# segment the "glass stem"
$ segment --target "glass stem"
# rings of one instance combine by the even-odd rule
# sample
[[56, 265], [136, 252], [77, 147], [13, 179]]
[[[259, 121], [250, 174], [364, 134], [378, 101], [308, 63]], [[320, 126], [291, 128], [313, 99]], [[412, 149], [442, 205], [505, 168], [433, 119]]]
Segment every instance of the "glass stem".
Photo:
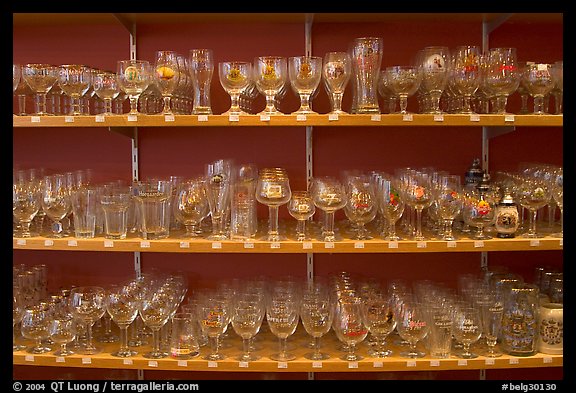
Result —
[[275, 103], [275, 96], [273, 95], [266, 95], [266, 107], [265, 112], [276, 112]]
[[280, 356], [281, 358], [285, 358], [287, 354], [287, 338], [279, 338], [279, 350]]
[[334, 212], [330, 211], [332, 212], [326, 212], [325, 215], [325, 224], [324, 233], [325, 241], [334, 241], [335, 236], [334, 229]]
[[321, 336], [318, 336], [314, 337], [314, 353], [315, 353], [314, 357], [318, 359], [322, 358], [321, 357], [321, 350], [320, 352], [321, 344], [320, 346], [321, 340]]
[[445, 219], [444, 224], [445, 222], [445, 231], [444, 236], [447, 238], [451, 238], [453, 237], [452, 226], [453, 220], [451, 219]]
[[354, 343], [350, 343], [349, 345], [348, 343], [348, 353], [349, 351], [348, 358], [351, 360], [355, 358], [356, 357], [355, 352], [355, 345]]
[[120, 351], [118, 352], [125, 352], [129, 350], [128, 345], [128, 325], [121, 325], [120, 327], [119, 325], [120, 331]]
[[18, 95], [18, 101], [19, 115], [21, 116], [25, 116], [26, 114], [26, 95], [20, 94], [22, 95]]
[[536, 223], [537, 213], [537, 209], [535, 209], [530, 211], [530, 218], [529, 227], [530, 225], [529, 234], [532, 235], [536, 235]]
[[271, 241], [275, 241], [278, 240], [279, 236], [278, 227], [278, 206], [271, 206], [273, 205], [269, 206], [269, 227], [268, 236]]
[[169, 95], [163, 97], [163, 105], [164, 103], [163, 109], [163, 113], [166, 114], [170, 114], [172, 113], [171, 108], [171, 96]]
[[496, 113], [502, 114], [506, 112], [507, 98], [507, 96], [497, 96], [496, 99], [496, 107], [497, 105]]
[[534, 114], [540, 114], [544, 113], [544, 97], [542, 96], [534, 96]]
[[467, 113], [472, 112], [471, 105], [471, 96], [469, 95], [465, 95], [463, 98], [463, 112]]
[[218, 336], [209, 336], [210, 347], [212, 352], [212, 355], [217, 355], [218, 353], [219, 345], [218, 340]]
[[77, 96], [71, 96], [71, 103], [72, 107], [71, 114], [74, 115], [79, 115], [81, 114], [80, 107], [80, 98]]
[[423, 238], [422, 231], [422, 222], [421, 224], [422, 209], [416, 209], [416, 232], [415, 239], [418, 240]]
[[235, 93], [231, 93], [231, 103], [230, 112], [237, 113], [241, 112], [241, 110], [239, 104], [239, 94]]
[[298, 240], [306, 238], [305, 237], [305, 226], [306, 220], [298, 220], [297, 223], [297, 229], [296, 229]]
[[342, 102], [343, 94], [341, 93], [334, 93], [332, 94], [333, 100], [333, 112], [341, 111]]
[[93, 323], [88, 322], [86, 326], [87, 336], [87, 342], [86, 347], [89, 349], [93, 349], [94, 347], [92, 341], [92, 329]]
[[46, 114], [46, 94], [38, 94], [37, 97], [38, 114]]
[[132, 115], [137, 115], [138, 113], [138, 96], [131, 96], [129, 97], [130, 103], [130, 110], [129, 114]]
[[243, 349], [244, 355], [242, 356], [246, 359], [248, 359], [250, 355], [251, 346], [250, 345], [250, 338], [243, 338]]
[[405, 95], [400, 95], [400, 113], [404, 114], [407, 113], [407, 98], [409, 98]]
[[310, 109], [309, 102], [310, 94], [300, 94], [301, 104], [299, 111], [309, 111]]
[[104, 113], [107, 114], [112, 114], [112, 99], [108, 97], [106, 98], [104, 98], [104, 106], [105, 104]]
[[528, 97], [530, 97], [526, 94], [522, 94], [521, 97], [521, 107], [520, 112], [521, 114], [526, 113], [528, 113]]
[[160, 352], [160, 329], [154, 329], [153, 331], [152, 329], [153, 339], [153, 351], [151, 351], [155, 354], [159, 354]]

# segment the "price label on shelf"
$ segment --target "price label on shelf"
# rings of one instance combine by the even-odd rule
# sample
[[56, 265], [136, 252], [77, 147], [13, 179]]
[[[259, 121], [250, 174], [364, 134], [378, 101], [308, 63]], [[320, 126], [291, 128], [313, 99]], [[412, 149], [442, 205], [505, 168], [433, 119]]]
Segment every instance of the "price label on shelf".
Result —
[[270, 121], [270, 116], [268, 115], [263, 115], [265, 114], [261, 115], [260, 116], [260, 121], [261, 121], [265, 122]]
[[480, 120], [480, 116], [477, 114], [471, 114], [470, 117], [470, 121], [473, 122], [479, 122]]
[[64, 363], [66, 362], [65, 357], [59, 356], [55, 358], [56, 363]]
[[563, 238], [559, 240], [559, 246], [562, 246], [563, 248]]
[[536, 247], [540, 246], [540, 240], [538, 239], [531, 239], [530, 242], [530, 246], [532, 247]]
[[70, 247], [77, 247], [78, 245], [77, 240], [73, 239], [67, 241], [67, 245]]
[[539, 63], [538, 65], [537, 63], [537, 70], [540, 71], [547, 71], [548, 69], [548, 65], [543, 63]]
[[515, 120], [515, 116], [513, 115], [505, 115], [504, 120], [506, 122], [514, 122]]
[[140, 243], [140, 247], [143, 248], [150, 248], [150, 242], [148, 241], [141, 241]]
[[286, 362], [278, 362], [277, 367], [277, 368], [282, 369], [287, 369], [288, 367], [288, 363]]
[[218, 366], [218, 362], [214, 361], [208, 361], [208, 368], [217, 368]]
[[357, 369], [358, 367], [358, 362], [348, 362], [348, 368], [351, 369]]
[[137, 122], [138, 120], [138, 119], [137, 115], [128, 115], [127, 117], [127, 121], [130, 122]]
[[44, 241], [44, 246], [49, 247], [54, 245], [54, 244], [53, 240], [49, 239], [48, 239]]
[[389, 241], [388, 244], [388, 248], [393, 249], [397, 249], [399, 245], [398, 241]]
[[188, 364], [187, 360], [178, 360], [177, 364], [179, 368], [180, 367], [187, 367], [188, 365]]
[[411, 114], [404, 114], [402, 117], [402, 121], [408, 122], [412, 122], [413, 120], [413, 115]]
[[253, 249], [254, 247], [254, 243], [252, 242], [244, 242], [244, 248], [247, 249]]
[[164, 117], [164, 121], [167, 122], [174, 122], [175, 120], [175, 116], [173, 115], [165, 115]]
[[133, 360], [131, 359], [123, 359], [123, 364], [126, 365], [133, 365]]
[[519, 358], [513, 357], [512, 356], [509, 360], [509, 364], [513, 365], [514, 364], [519, 364]]
[[333, 249], [335, 247], [334, 242], [326, 242], [324, 245], [326, 249]]
[[229, 115], [229, 119], [228, 117], [229, 122], [239, 122], [239, 116], [237, 115]]
[[441, 115], [435, 115], [433, 116], [433, 120], [436, 122], [443, 122], [444, 120], [444, 116], [440, 114]]
[[25, 355], [25, 361], [28, 362], [34, 362], [35, 360], [35, 359], [34, 355]]
[[249, 362], [244, 361], [240, 361], [239, 363], [239, 367], [242, 368], [248, 368], [249, 366]]
[[307, 120], [307, 116], [303, 114], [298, 114], [296, 117], [296, 121], [305, 121]]
[[339, 119], [339, 115], [337, 114], [329, 114], [328, 116], [328, 120], [331, 121], [338, 121]]
[[31, 123], [40, 123], [41, 121], [41, 117], [39, 116], [31, 116]]
[[208, 120], [208, 115], [198, 115], [198, 122], [207, 122]]
[[222, 247], [222, 243], [220, 242], [212, 242], [211, 244], [211, 248], [214, 249], [221, 249]]
[[485, 361], [485, 365], [494, 365], [495, 363], [495, 359], [493, 358], [486, 358]]
[[150, 367], [157, 368], [158, 366], [158, 362], [156, 361], [148, 361], [148, 366]]
[[322, 362], [317, 361], [313, 361], [312, 364], [312, 368], [322, 368], [323, 366]]
[[313, 247], [313, 243], [311, 242], [304, 242], [302, 243], [303, 249], [312, 249]]
[[270, 248], [273, 249], [280, 249], [281, 245], [281, 243], [277, 242], [273, 242], [270, 244]]
[[371, 121], [380, 122], [381, 120], [381, 115], [379, 114], [373, 114], [375, 115], [371, 115]]
[[416, 367], [416, 361], [412, 360], [408, 360], [406, 363], [406, 367]]
[[95, 122], [97, 123], [101, 123], [105, 122], [105, 116], [103, 115], [96, 115], [95, 118]]
[[74, 123], [74, 120], [75, 122], [74, 116], [65, 116], [65, 123]]
[[467, 364], [468, 364], [466, 359], [458, 359], [457, 365], [460, 366], [467, 366]]
[[81, 360], [82, 364], [92, 364], [92, 359], [90, 358], [82, 358]]
[[484, 242], [480, 240], [481, 241], [474, 241], [474, 247], [477, 248], [483, 248], [484, 246]]
[[430, 366], [433, 367], [439, 367], [440, 365], [440, 364], [439, 360], [431, 360], [430, 362]]
[[104, 247], [107, 248], [113, 248], [114, 246], [114, 241], [112, 240], [104, 240]]
[[27, 242], [26, 243], [26, 239], [17, 239], [16, 244], [20, 246], [26, 246]]
[[417, 248], [427, 248], [427, 242], [425, 241], [418, 241], [417, 244]]
[[456, 248], [457, 246], [457, 242], [455, 241], [447, 241], [447, 247], [450, 248]]
[[381, 361], [374, 361], [373, 363], [373, 367], [376, 368], [382, 368], [383, 366], [383, 362]]
[[553, 361], [552, 357], [550, 357], [546, 356], [548, 357], [543, 357], [543, 363], [545, 364], [549, 364], [553, 362]]
[[179, 247], [185, 249], [190, 248], [190, 243], [185, 241], [181, 241], [179, 244]]
[[365, 247], [365, 243], [363, 242], [355, 242], [354, 244], [354, 248], [357, 249], [364, 249]]

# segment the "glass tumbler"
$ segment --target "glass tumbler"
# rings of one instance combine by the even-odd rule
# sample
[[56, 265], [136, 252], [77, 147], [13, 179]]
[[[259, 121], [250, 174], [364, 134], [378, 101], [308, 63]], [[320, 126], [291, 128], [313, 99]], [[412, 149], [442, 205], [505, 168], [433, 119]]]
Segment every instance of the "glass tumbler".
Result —
[[125, 239], [128, 231], [128, 210], [130, 206], [132, 194], [129, 188], [120, 188], [111, 190], [100, 195], [100, 203], [104, 213], [104, 219], [105, 237], [109, 239]]
[[142, 239], [152, 240], [166, 238], [169, 236], [170, 216], [170, 202], [172, 194], [171, 189], [171, 182], [167, 180], [151, 180], [138, 183], [135, 197], [140, 214], [141, 234]]
[[356, 113], [363, 114], [379, 114], [380, 110], [378, 102], [378, 83], [383, 52], [383, 39], [376, 37], [365, 37], [361, 38], [356, 38], [353, 42], [351, 49], [353, 76], [355, 81], [356, 107]]
[[96, 188], [80, 188], [72, 193], [71, 198], [74, 222], [74, 227], [75, 237], [80, 238], [93, 238], [95, 235], [96, 219], [98, 204], [98, 196]]

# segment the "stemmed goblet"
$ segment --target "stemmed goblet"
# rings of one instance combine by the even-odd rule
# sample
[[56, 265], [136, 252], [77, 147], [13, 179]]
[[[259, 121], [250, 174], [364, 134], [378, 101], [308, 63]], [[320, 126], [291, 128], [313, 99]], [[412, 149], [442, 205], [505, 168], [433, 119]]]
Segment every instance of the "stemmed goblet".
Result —
[[30, 237], [38, 235], [30, 231], [31, 222], [38, 213], [41, 207], [41, 203], [40, 182], [35, 180], [31, 180], [16, 178], [13, 184], [13, 216], [20, 226], [20, 229], [14, 234], [19, 237]]
[[407, 299], [402, 304], [401, 309], [399, 312], [397, 324], [397, 331], [401, 338], [409, 343], [409, 349], [401, 352], [399, 356], [410, 358], [417, 358], [422, 357], [426, 354], [417, 350], [417, 343], [425, 338], [428, 333], [429, 329], [425, 312], [422, 305], [413, 299]]
[[493, 48], [489, 50], [486, 66], [483, 69], [484, 74], [483, 81], [487, 89], [492, 92], [496, 99], [496, 108], [494, 108], [494, 113], [501, 114], [506, 114], [506, 109], [507, 99], [509, 95], [516, 91], [520, 83], [520, 73], [518, 67], [515, 48]]
[[363, 304], [363, 320], [366, 327], [374, 338], [376, 343], [375, 347], [369, 350], [370, 355], [376, 357], [386, 357], [392, 355], [392, 350], [386, 349], [386, 338], [396, 329], [397, 319], [394, 303], [390, 296], [380, 292], [377, 292], [369, 295]]
[[431, 178], [427, 173], [416, 171], [410, 171], [405, 174], [402, 185], [402, 191], [403, 197], [408, 205], [412, 207], [416, 210], [416, 233], [413, 240], [422, 241], [425, 239], [422, 232], [422, 213], [423, 209], [430, 206], [434, 199]]
[[335, 311], [333, 323], [333, 327], [337, 337], [343, 344], [347, 346], [348, 352], [339, 358], [350, 362], [355, 362], [363, 359], [362, 356], [356, 353], [356, 346], [366, 338], [368, 334], [368, 330], [364, 324], [362, 316], [362, 310], [363, 304], [361, 298], [354, 296], [342, 296], [337, 301], [335, 307]]
[[157, 284], [156, 287], [148, 291], [141, 300], [139, 304], [140, 307], [138, 311], [141, 318], [145, 325], [152, 331], [153, 339], [153, 345], [151, 351], [142, 355], [143, 357], [153, 359], [160, 359], [169, 355], [161, 349], [160, 334], [160, 329], [167, 323], [173, 312], [175, 304], [179, 304], [177, 299], [168, 292], [162, 290], [162, 284]]
[[336, 240], [334, 229], [334, 215], [337, 210], [344, 208], [347, 202], [346, 193], [343, 185], [336, 179], [332, 177], [316, 177], [312, 179], [311, 191], [313, 199], [314, 205], [325, 212], [325, 225], [323, 229], [323, 237], [325, 242], [332, 242]]
[[227, 62], [222, 62], [218, 64], [220, 82], [225, 91], [231, 96], [231, 106], [228, 111], [224, 112], [223, 115], [243, 115], [248, 114], [240, 108], [239, 101], [240, 95], [245, 89], [249, 87], [252, 80], [252, 64], [248, 62], [236, 61], [231, 61]]
[[60, 345], [60, 348], [54, 352], [54, 356], [67, 356], [76, 353], [66, 346], [76, 338], [77, 331], [76, 330], [76, 322], [71, 315], [58, 315], [51, 320], [49, 330], [51, 340], [55, 343]]
[[460, 46], [456, 48], [453, 58], [452, 67], [450, 74], [452, 85], [455, 89], [463, 98], [463, 108], [457, 113], [470, 114], [475, 114], [471, 107], [471, 96], [478, 90], [480, 83], [480, 48], [476, 46]]
[[345, 215], [356, 228], [356, 233], [355, 240], [371, 239], [365, 227], [366, 224], [374, 220], [378, 211], [378, 205], [373, 186], [367, 177], [363, 175], [347, 175], [345, 185], [347, 203], [344, 208]]
[[205, 170], [206, 180], [206, 194], [209, 204], [212, 223], [212, 233], [207, 239], [217, 241], [227, 239], [224, 229], [225, 225], [224, 216], [230, 201], [231, 173], [231, 162], [227, 160], [219, 160], [207, 165]]
[[201, 232], [200, 225], [203, 219], [207, 217], [210, 211], [208, 199], [206, 193], [206, 187], [204, 179], [199, 178], [184, 181], [178, 184], [176, 190], [175, 202], [173, 208], [175, 218], [185, 226], [185, 237], [198, 237]]
[[266, 108], [259, 114], [264, 115], [279, 115], [283, 114], [276, 108], [275, 98], [285, 84], [287, 77], [287, 61], [285, 57], [271, 56], [262, 56], [256, 58], [254, 62], [254, 81], [259, 92], [266, 96]]
[[503, 294], [497, 290], [491, 289], [486, 289], [481, 295], [480, 309], [482, 325], [482, 330], [488, 347], [488, 351], [482, 355], [489, 357], [498, 357], [502, 355], [502, 353], [496, 350], [497, 342], [501, 330], [503, 314]]
[[21, 321], [21, 332], [23, 337], [31, 340], [35, 340], [35, 344], [26, 351], [33, 354], [39, 354], [51, 351], [52, 350], [49, 346], [44, 345], [42, 341], [50, 337], [50, 325], [52, 317], [51, 312], [47, 306], [43, 304], [30, 305], [24, 309]]
[[290, 83], [293, 89], [300, 97], [301, 102], [300, 107], [294, 114], [310, 114], [317, 113], [310, 108], [310, 98], [316, 90], [320, 82], [322, 75], [322, 58], [313, 56], [289, 57], [289, 69], [288, 67]]
[[478, 355], [470, 351], [470, 346], [475, 343], [480, 339], [482, 332], [482, 323], [479, 310], [477, 308], [469, 306], [457, 306], [455, 311], [454, 318], [453, 332], [455, 339], [463, 345], [462, 352], [457, 354], [457, 356], [466, 359], [472, 359], [478, 357]]
[[155, 61], [155, 70], [154, 77], [162, 95], [163, 101], [162, 115], [169, 115], [173, 114], [171, 107], [171, 98], [178, 83], [179, 73], [180, 75], [177, 57], [177, 53], [173, 51], [157, 51]]
[[484, 193], [474, 188], [464, 189], [464, 200], [462, 210], [462, 215], [465, 223], [478, 228], [477, 233], [471, 238], [478, 240], [484, 240], [489, 239], [492, 237], [484, 232], [484, 228], [492, 224], [495, 219], [496, 213], [496, 205], [495, 201]]
[[305, 358], [316, 361], [320, 360], [324, 360], [330, 357], [328, 354], [321, 352], [321, 338], [329, 332], [332, 326], [334, 315], [334, 304], [327, 289], [320, 285], [313, 285], [304, 289], [300, 307], [300, 318], [305, 329], [308, 334], [314, 338], [314, 351], [304, 355]]
[[230, 300], [224, 294], [217, 291], [207, 294], [201, 301], [199, 308], [200, 317], [202, 331], [208, 338], [212, 352], [204, 356], [204, 359], [211, 361], [223, 360], [226, 356], [219, 352], [221, 336], [225, 333], [231, 320]]
[[138, 100], [141, 94], [146, 90], [153, 80], [153, 76], [151, 66], [149, 62], [144, 60], [123, 60], [117, 62], [117, 76], [119, 85], [122, 91], [128, 95], [130, 102], [130, 112], [127, 114], [133, 116], [142, 114], [138, 110]]
[[544, 97], [551, 92], [555, 85], [553, 76], [552, 65], [550, 64], [536, 63], [527, 65], [526, 66], [522, 75], [522, 79], [525, 87], [534, 100], [534, 109], [533, 114], [540, 115], [545, 114], [544, 107]]
[[13, 64], [13, 92], [15, 92], [21, 79], [21, 66], [18, 64]]
[[396, 232], [396, 222], [399, 220], [403, 213], [405, 208], [405, 203], [404, 198], [401, 196], [399, 180], [388, 175], [381, 177], [376, 180], [376, 192], [379, 202], [379, 210], [386, 219], [388, 223], [388, 233], [385, 238], [387, 241], [397, 241], [401, 239]]
[[59, 75], [58, 84], [64, 93], [70, 97], [71, 101], [71, 106], [69, 115], [76, 116], [83, 115], [80, 102], [82, 96], [89, 90], [92, 85], [92, 73], [91, 69], [83, 65], [61, 65], [59, 68]]
[[416, 62], [418, 66], [422, 68], [423, 76], [422, 74], [421, 90], [429, 94], [431, 101], [431, 108], [425, 113], [438, 114], [442, 114], [440, 107], [440, 98], [446, 86], [448, 81], [450, 61], [451, 61], [450, 52], [448, 48], [443, 46], [432, 46], [421, 49], [418, 53]]
[[437, 182], [436, 195], [433, 202], [437, 213], [444, 224], [444, 229], [442, 237], [442, 240], [449, 241], [456, 240], [452, 228], [455, 217], [461, 212], [463, 204], [462, 197], [462, 191], [460, 183], [460, 177], [456, 175], [440, 175], [440, 176]]
[[323, 68], [322, 73], [326, 89], [331, 96], [332, 109], [330, 114], [341, 114], [346, 112], [342, 110], [342, 100], [345, 89], [350, 79], [352, 71], [352, 62], [350, 56], [347, 52], [327, 52], [324, 57]]
[[107, 288], [105, 303], [107, 312], [111, 318], [118, 326], [120, 330], [120, 347], [116, 352], [112, 353], [113, 356], [122, 357], [127, 357], [135, 355], [137, 353], [128, 347], [128, 327], [136, 318], [138, 314], [139, 301], [138, 294], [134, 291], [127, 290], [124, 285], [114, 285]]
[[59, 76], [59, 68], [55, 66], [47, 64], [27, 64], [22, 67], [22, 78], [30, 88], [37, 95], [36, 112], [34, 115], [39, 116], [52, 115], [48, 113], [46, 107], [46, 97], [48, 93], [57, 81]]
[[23, 349], [27, 347], [21, 345], [16, 344], [16, 335], [15, 326], [21, 322], [24, 312], [25, 307], [22, 298], [19, 293], [13, 293], [13, 308], [12, 306], [13, 313], [13, 351], [18, 351]]
[[387, 67], [384, 74], [387, 81], [387, 86], [393, 93], [395, 95], [399, 97], [400, 110], [399, 114], [408, 114], [407, 107], [408, 101], [408, 97], [412, 96], [419, 89], [423, 76], [421, 66], [394, 66], [392, 67]]
[[87, 286], [83, 287], [76, 287], [71, 290], [70, 295], [70, 307], [72, 315], [80, 320], [86, 325], [87, 333], [87, 341], [85, 345], [79, 352], [83, 354], [94, 354], [98, 353], [102, 350], [94, 346], [92, 338], [92, 328], [95, 322], [101, 318], [106, 311], [105, 301], [106, 297], [105, 290], [97, 286]]
[[279, 339], [279, 352], [270, 355], [270, 359], [280, 362], [284, 362], [296, 359], [296, 356], [287, 350], [287, 340], [295, 331], [298, 325], [300, 308], [300, 299], [296, 289], [289, 285], [285, 285], [282, 282], [278, 283], [273, 283], [268, 299], [266, 307], [266, 319], [271, 332]]
[[289, 202], [291, 197], [291, 191], [288, 177], [286, 171], [281, 168], [265, 168], [260, 170], [255, 192], [257, 201], [269, 207], [269, 228], [267, 237], [267, 241], [276, 242], [284, 239], [279, 235], [278, 224], [278, 207]]
[[545, 206], [550, 202], [552, 195], [548, 184], [544, 181], [533, 176], [526, 175], [520, 177], [516, 187], [517, 199], [521, 206], [529, 210], [529, 230], [521, 236], [527, 238], [537, 238], [542, 236], [537, 233], [536, 226], [537, 221], [536, 221], [538, 210], [539, 209]]
[[296, 241], [303, 241], [308, 239], [306, 232], [306, 221], [312, 217], [315, 213], [316, 208], [310, 195], [307, 191], [293, 191], [289, 202], [287, 208], [290, 215], [297, 220], [296, 237], [297, 235]]
[[118, 82], [116, 74], [111, 72], [97, 72], [93, 77], [93, 81], [92, 85], [95, 93], [98, 97], [104, 101], [104, 111], [102, 114], [106, 116], [113, 115], [115, 114], [112, 109], [112, 101], [118, 97], [120, 92], [120, 88]]
[[251, 346], [251, 341], [259, 331], [265, 314], [265, 306], [264, 297], [256, 293], [248, 292], [236, 294], [236, 298], [233, 300], [231, 310], [231, 324], [234, 331], [242, 338], [243, 344], [243, 353], [236, 359], [241, 362], [247, 362], [257, 360], [261, 358], [260, 356], [252, 353]]
[[63, 230], [61, 221], [70, 213], [72, 208], [70, 195], [68, 189], [66, 177], [61, 174], [56, 174], [54, 175], [45, 176], [42, 182], [42, 200], [41, 198], [42, 208], [48, 217], [54, 221], [53, 226], [53, 232], [48, 237], [60, 238], [66, 236]]

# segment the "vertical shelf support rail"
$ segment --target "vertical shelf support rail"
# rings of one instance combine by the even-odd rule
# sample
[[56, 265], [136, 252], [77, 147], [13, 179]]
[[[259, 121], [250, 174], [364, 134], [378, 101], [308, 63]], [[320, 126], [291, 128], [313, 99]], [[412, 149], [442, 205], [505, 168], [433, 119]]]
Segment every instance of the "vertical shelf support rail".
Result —
[[[307, 189], [309, 189], [313, 174], [313, 151], [312, 147], [313, 127], [308, 125], [306, 128], [306, 181]], [[313, 14], [307, 13], [305, 16], [305, 56], [312, 56], [312, 36], [311, 32], [312, 30]], [[306, 276], [308, 282], [312, 282], [314, 277], [314, 268], [313, 253], [307, 253], [306, 256], [307, 259], [306, 264]], [[313, 372], [308, 374], [309, 379], [314, 379]]]

